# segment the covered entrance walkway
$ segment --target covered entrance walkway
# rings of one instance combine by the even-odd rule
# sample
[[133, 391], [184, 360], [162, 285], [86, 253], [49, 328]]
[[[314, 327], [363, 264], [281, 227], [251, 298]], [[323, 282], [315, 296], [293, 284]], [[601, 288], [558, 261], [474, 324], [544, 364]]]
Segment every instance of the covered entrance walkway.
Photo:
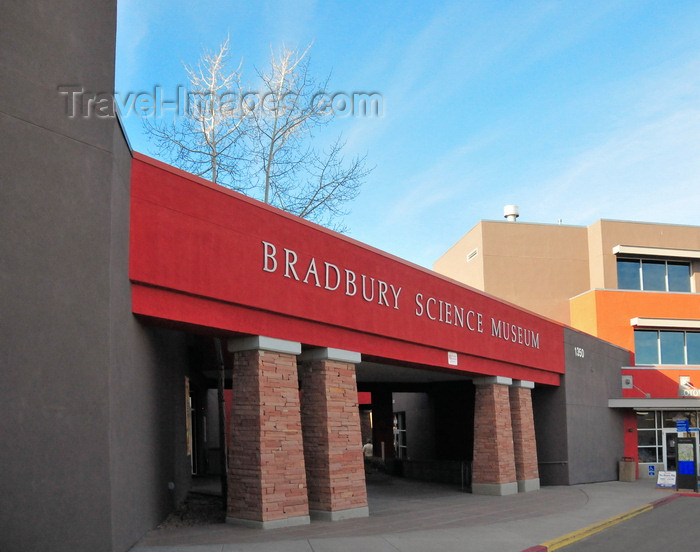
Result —
[[[162, 325], [223, 339], [233, 386], [229, 429], [228, 520], [267, 529], [309, 523], [311, 517], [334, 520], [368, 515], [358, 405], [358, 382], [372, 392], [373, 440], [386, 457], [409, 461], [412, 455], [471, 462], [472, 491], [503, 496], [539, 488], [531, 392], [535, 385], [558, 386], [564, 369], [564, 342], [562, 326], [354, 241], [137, 154], [132, 165], [131, 242], [130, 273], [133, 312], [146, 324]], [[394, 410], [392, 387], [377, 387], [383, 381], [403, 384], [408, 376], [434, 396], [433, 448], [411, 449], [408, 422]]]

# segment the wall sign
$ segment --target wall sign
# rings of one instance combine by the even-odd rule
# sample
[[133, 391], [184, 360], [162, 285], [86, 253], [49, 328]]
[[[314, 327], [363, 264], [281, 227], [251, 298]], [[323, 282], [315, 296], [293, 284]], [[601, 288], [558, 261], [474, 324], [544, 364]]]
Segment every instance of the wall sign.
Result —
[[[303, 259], [297, 251], [262, 240], [262, 271], [266, 273], [277, 274], [292, 282], [341, 294], [352, 299], [395, 310], [410, 309], [413, 315], [437, 323], [480, 334], [484, 334], [497, 339], [535, 349], [540, 349], [540, 333], [534, 330], [493, 316], [489, 316], [475, 309], [419, 291], [413, 294], [410, 306], [405, 298], [404, 285], [376, 278], [352, 268], [342, 266], [314, 257]], [[577, 347], [581, 352], [579, 356], [583, 356], [583, 349]]]

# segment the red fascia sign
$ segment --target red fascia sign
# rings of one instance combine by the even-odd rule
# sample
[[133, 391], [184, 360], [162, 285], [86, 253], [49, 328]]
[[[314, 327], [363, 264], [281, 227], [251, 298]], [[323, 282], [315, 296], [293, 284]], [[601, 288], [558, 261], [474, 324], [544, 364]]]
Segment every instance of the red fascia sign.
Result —
[[557, 385], [564, 370], [563, 327], [420, 267], [139, 154], [133, 156], [131, 184], [130, 272], [133, 313], [152, 318], [230, 332], [266, 335], [321, 347], [333, 347], [356, 351], [367, 356], [486, 375], [499, 375]]

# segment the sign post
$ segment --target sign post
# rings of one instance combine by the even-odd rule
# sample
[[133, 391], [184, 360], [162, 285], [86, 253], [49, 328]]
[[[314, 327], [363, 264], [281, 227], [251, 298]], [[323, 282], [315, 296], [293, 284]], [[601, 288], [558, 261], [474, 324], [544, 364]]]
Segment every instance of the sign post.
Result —
[[697, 475], [697, 463], [695, 437], [679, 437], [677, 443], [677, 466], [678, 464], [676, 483], [676, 489], [688, 489], [698, 492]]

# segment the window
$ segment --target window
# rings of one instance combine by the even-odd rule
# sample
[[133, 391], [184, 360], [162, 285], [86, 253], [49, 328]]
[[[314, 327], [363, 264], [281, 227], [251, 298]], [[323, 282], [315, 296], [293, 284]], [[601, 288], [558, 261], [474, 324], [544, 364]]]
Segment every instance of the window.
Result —
[[700, 332], [696, 332], [677, 330], [643, 330], [634, 330], [636, 364], [641, 365], [700, 365]]
[[658, 364], [658, 331], [654, 330], [635, 330], [634, 334], [635, 342], [635, 354], [636, 364]]
[[660, 331], [659, 334], [661, 364], [685, 364], [684, 340], [685, 336], [684, 332], [676, 331]]
[[633, 259], [618, 259], [617, 262], [618, 284], [618, 289], [626, 289], [637, 290], [641, 289], [640, 261]]
[[637, 411], [637, 416], [638, 458], [640, 463], [656, 463], [663, 462], [664, 458], [663, 451], [663, 429], [675, 429], [677, 420], [684, 419], [689, 420], [689, 425], [693, 428], [697, 427], [698, 415], [698, 411], [692, 410], [688, 411]]
[[618, 284], [618, 289], [679, 292], [690, 292], [691, 271], [689, 262], [644, 259], [618, 258], [617, 262]]
[[666, 291], [666, 264], [662, 261], [651, 261], [643, 260], [641, 262], [642, 274], [642, 289], [656, 291]]
[[687, 332], [686, 335], [686, 347], [688, 364], [693, 365], [700, 365], [700, 332]]
[[690, 263], [685, 262], [667, 262], [667, 269], [669, 291], [690, 292], [690, 280], [691, 276], [690, 267]]
[[655, 411], [649, 412], [637, 412], [637, 425], [638, 429], [637, 433], [638, 441], [638, 458], [640, 463], [652, 463], [661, 462], [663, 458], [661, 435], [660, 427], [662, 427], [661, 412]]

